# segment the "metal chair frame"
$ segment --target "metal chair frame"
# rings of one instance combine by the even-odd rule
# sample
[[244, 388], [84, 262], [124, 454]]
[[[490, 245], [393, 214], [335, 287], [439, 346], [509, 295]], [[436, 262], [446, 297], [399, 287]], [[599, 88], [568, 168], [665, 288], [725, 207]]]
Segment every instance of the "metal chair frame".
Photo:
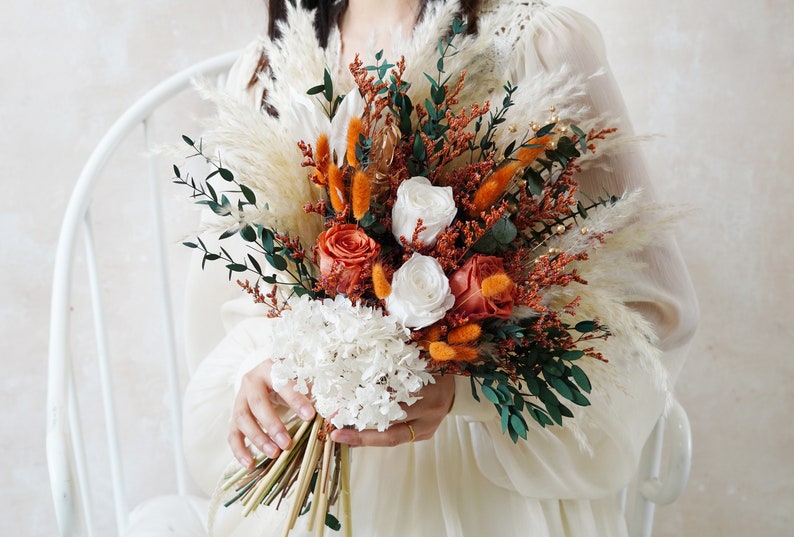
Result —
[[[192, 80], [198, 77], [224, 74], [229, 68], [239, 53], [231, 52], [198, 63], [168, 78], [143, 95], [114, 123], [93, 152], [81, 172], [66, 209], [56, 251], [51, 309], [47, 404], [48, 413], [47, 452], [51, 489], [59, 531], [62, 537], [96, 536], [84, 443], [69, 345], [70, 323], [69, 310], [72, 298], [73, 274], [76, 245], [81, 229], [94, 321], [98, 367], [104, 411], [117, 534], [123, 535], [129, 514], [120, 454], [107, 328], [101, 293], [90, 208], [93, 189], [109, 159], [124, 140], [140, 126], [143, 130], [145, 142], [149, 147], [149, 123], [153, 113], [162, 105], [190, 86]], [[687, 481], [691, 458], [691, 444], [689, 423], [683, 408], [676, 403], [666, 419], [661, 417], [644, 449], [638, 474], [637, 492], [630, 524], [631, 537], [648, 537], [651, 533], [655, 505], [670, 503], [680, 495]], [[166, 319], [164, 335], [177, 493], [186, 494], [188, 479], [182, 452], [181, 431], [181, 398], [171, 296], [163, 228], [163, 215], [158, 194], [158, 174], [154, 158], [150, 156], [149, 175], [157, 241], [157, 258], [162, 315]], [[666, 422], [669, 450], [668, 474], [663, 481], [658, 478]]]

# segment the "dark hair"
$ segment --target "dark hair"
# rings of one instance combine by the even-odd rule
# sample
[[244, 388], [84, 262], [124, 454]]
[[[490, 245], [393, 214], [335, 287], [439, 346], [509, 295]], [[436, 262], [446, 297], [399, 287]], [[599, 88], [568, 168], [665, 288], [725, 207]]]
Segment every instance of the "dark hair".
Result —
[[[331, 29], [336, 22], [339, 16], [347, 8], [347, 0], [336, 1], [332, 0], [302, 0], [301, 4], [304, 8], [316, 10], [314, 24], [317, 37], [322, 47], [326, 47]], [[278, 23], [286, 18], [286, 1], [293, 3], [297, 0], [269, 0], [269, 17], [268, 34], [271, 39], [277, 39], [279, 36]], [[477, 29], [477, 12], [481, 0], [461, 0], [461, 9], [468, 22], [467, 33], [475, 33]], [[427, 4], [427, 0], [422, 0], [422, 12]]]
[[[285, 20], [287, 11], [286, 6], [287, 1], [293, 4], [299, 2], [303, 8], [316, 10], [314, 24], [316, 35], [323, 48], [327, 46], [329, 36], [334, 25], [347, 6], [347, 0], [268, 0], [268, 35], [272, 41], [280, 38], [279, 23]], [[467, 21], [467, 34], [477, 33], [477, 13], [482, 0], [461, 0], [461, 11]], [[260, 58], [256, 69], [249, 82], [249, 88], [257, 82], [259, 75], [268, 69], [268, 61], [264, 53]], [[420, 18], [428, 0], [422, 0]], [[265, 100], [263, 95], [263, 107], [265, 104]]]

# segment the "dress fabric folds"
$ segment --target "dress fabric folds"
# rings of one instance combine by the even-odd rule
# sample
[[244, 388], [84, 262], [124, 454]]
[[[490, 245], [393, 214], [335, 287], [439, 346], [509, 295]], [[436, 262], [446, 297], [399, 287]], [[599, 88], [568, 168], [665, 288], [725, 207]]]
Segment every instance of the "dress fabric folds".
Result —
[[[499, 417], [490, 404], [474, 401], [468, 379], [457, 378], [454, 407], [431, 440], [389, 448], [357, 448], [353, 449], [352, 484], [353, 530], [358, 537], [481, 537], [486, 535], [548, 537], [621, 537], [627, 533], [618, 495], [636, 472], [640, 450], [666, 403], [666, 386], [647, 368], [620, 365], [633, 359], [629, 352], [608, 357], [620, 378], [615, 386], [594, 382], [593, 403], [581, 425], [543, 428], [530, 424], [528, 439], [515, 444], [502, 432]], [[228, 280], [225, 269], [209, 263], [203, 272], [196, 261], [188, 280], [187, 326], [191, 376], [184, 402], [185, 453], [196, 484], [210, 496], [232, 457], [226, 441], [233, 401], [241, 375], [257, 364], [282, 335], [272, 333], [262, 310]], [[588, 19], [570, 9], [534, 2], [484, 1], [479, 33], [494, 33], [481, 39], [496, 80], [509, 81], [521, 88], [540, 78], [571, 77], [581, 81], [567, 108], [580, 110], [583, 119], [604, 117], [606, 125], [618, 123], [624, 135], [631, 133], [622, 99], [607, 64], [600, 33]], [[671, 380], [678, 374], [697, 319], [697, 304], [678, 249], [671, 238], [662, 238], [634, 255], [631, 274], [625, 274], [625, 302], [653, 325], [663, 366]], [[641, 156], [631, 147], [605, 155], [579, 175], [585, 194], [622, 193], [639, 189], [651, 200], [652, 187]], [[217, 510], [214, 522], [216, 537], [246, 537], [280, 535], [282, 513], [262, 507], [244, 520], [237, 505]], [[246, 49], [228, 77], [229, 91], [257, 112], [261, 100], [262, 85], [248, 85], [262, 51], [260, 40]], [[453, 1], [441, 8], [431, 3], [411, 39], [395, 48], [410, 64], [424, 47], [433, 47], [441, 32], [429, 33], [428, 28], [443, 29], [446, 14], [454, 9]], [[338, 63], [339, 32], [332, 33], [326, 58], [336, 70], [341, 88], [352, 83]], [[307, 13], [296, 11], [290, 17], [310, 17]], [[291, 536], [309, 535], [298, 528]]]

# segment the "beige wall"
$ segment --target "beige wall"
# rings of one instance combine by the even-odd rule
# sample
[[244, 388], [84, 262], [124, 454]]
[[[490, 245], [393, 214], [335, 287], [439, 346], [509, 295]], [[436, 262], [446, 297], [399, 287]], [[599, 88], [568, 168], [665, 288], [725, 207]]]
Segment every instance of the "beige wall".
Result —
[[[794, 207], [792, 184], [794, 157], [785, 134], [794, 123], [794, 4], [786, 0], [677, 3], [579, 0], [566, 2], [594, 18], [604, 33], [610, 58], [639, 132], [661, 134], [646, 149], [662, 199], [690, 204], [697, 209], [681, 230], [680, 242], [701, 298], [702, 325], [679, 383], [679, 394], [692, 420], [695, 447], [692, 478], [681, 502], [657, 511], [657, 536], [786, 536], [794, 525], [794, 466], [787, 454], [794, 441], [789, 413], [794, 407], [792, 352], [794, 337], [790, 324], [794, 257], [788, 214]], [[262, 8], [256, 0], [205, 1], [74, 1], [52, 4], [13, 2], [4, 8], [0, 48], [0, 142], [4, 164], [0, 210], [3, 255], [0, 288], [0, 340], [3, 344], [0, 436], [0, 535], [50, 536], [56, 532], [44, 458], [46, 360], [49, 288], [57, 233], [68, 196], [83, 162], [108, 126], [134, 98], [164, 76], [209, 55], [243, 46], [257, 31]], [[119, 250], [106, 287], [126, 301], [118, 316], [147, 303], [123, 294], [132, 277], [123, 270], [129, 261], [148, 257], [136, 229], [127, 223], [146, 207], [137, 205], [120, 211], [108, 206], [100, 216], [113, 228], [104, 237]], [[151, 458], [156, 469], [131, 476], [139, 500], [151, 480], [168, 473], [168, 460], [151, 446], [165, 433], [156, 417], [124, 434], [123, 451], [126, 457]], [[134, 356], [119, 370], [135, 387], [121, 415], [143, 408], [155, 416], [162, 401], [159, 385], [148, 380], [155, 357]], [[132, 329], [118, 345], [146, 338]], [[78, 306], [76, 325], [88, 323]], [[89, 360], [77, 357], [79, 376]], [[113, 165], [124, 174], [125, 159]]]

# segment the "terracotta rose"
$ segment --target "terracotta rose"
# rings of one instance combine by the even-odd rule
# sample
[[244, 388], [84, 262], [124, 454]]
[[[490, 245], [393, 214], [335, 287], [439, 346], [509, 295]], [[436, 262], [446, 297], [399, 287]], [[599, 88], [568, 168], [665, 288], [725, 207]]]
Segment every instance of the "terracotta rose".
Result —
[[512, 293], [508, 291], [490, 298], [485, 298], [481, 292], [481, 282], [487, 277], [504, 272], [502, 259], [498, 257], [475, 254], [449, 278], [450, 287], [456, 299], [453, 310], [467, 314], [471, 322], [477, 322], [490, 317], [507, 318], [511, 315], [514, 302]]
[[361, 228], [354, 224], [342, 224], [333, 226], [320, 234], [317, 240], [319, 263], [321, 274], [326, 276], [336, 271], [340, 274], [336, 290], [341, 293], [348, 293], [359, 281], [361, 270], [364, 266], [372, 262], [380, 254], [380, 245], [367, 235]]

